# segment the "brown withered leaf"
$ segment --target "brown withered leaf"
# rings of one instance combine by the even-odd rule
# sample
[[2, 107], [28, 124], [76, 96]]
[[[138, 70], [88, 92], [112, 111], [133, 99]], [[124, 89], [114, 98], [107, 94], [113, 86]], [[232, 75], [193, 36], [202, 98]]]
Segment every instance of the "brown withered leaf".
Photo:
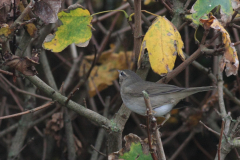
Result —
[[239, 66], [239, 62], [236, 50], [231, 41], [229, 34], [217, 19], [217, 18], [211, 15], [210, 16], [208, 19], [200, 19], [200, 22], [202, 22], [205, 29], [206, 28], [210, 28], [210, 27], [221, 32], [222, 34], [222, 41], [224, 45], [225, 51], [220, 63], [220, 67], [223, 72], [224, 68], [227, 76], [234, 75], [236, 75], [238, 71]]
[[57, 112], [59, 113], [55, 113], [52, 115], [52, 119], [47, 122], [45, 130], [44, 129], [45, 134], [54, 135], [56, 134], [56, 132], [63, 128], [64, 124], [63, 120], [63, 116], [62, 112]]
[[0, 3], [0, 24], [5, 23], [6, 23], [6, 19], [11, 8], [11, 1], [7, 0], [1, 0]]
[[212, 106], [213, 108], [215, 104], [218, 103], [218, 92], [215, 92], [215, 94], [213, 94], [208, 98], [206, 102], [201, 108], [202, 111], [205, 112], [209, 111], [209, 110]]
[[231, 0], [232, 6], [234, 10], [239, 12], [240, 10], [240, 1], [238, 0]]
[[80, 155], [82, 151], [82, 144], [80, 140], [74, 135], [75, 147], [77, 155]]
[[17, 70], [25, 75], [29, 76], [33, 76], [37, 74], [38, 74], [35, 67], [36, 64], [40, 64], [38, 62], [39, 58], [36, 58], [40, 55], [36, 54], [31, 57], [32, 58], [25, 57], [21, 57], [14, 55], [13, 55], [9, 53], [5, 53], [4, 56], [4, 61], [5, 59], [4, 65], [8, 66]]
[[50, 23], [54, 23], [56, 22], [58, 18], [57, 14], [59, 11], [61, 7], [61, 0], [43, 0], [39, 1], [36, 1], [34, 7], [34, 12], [43, 22], [47, 24]]
[[12, 2], [8, 0], [1, 0], [0, 3], [0, 9], [4, 7], [5, 6], [10, 6]]
[[[11, 4], [13, 7], [14, 1], [14, 0], [0, 0], [0, 24], [2, 23], [6, 23], [6, 19], [9, 13], [10, 16], [12, 16], [13, 12], [13, 8], [11, 11], [12, 6], [11, 8]], [[15, 0], [15, 6], [17, 7], [19, 5], [20, 1], [21, 0]]]
[[178, 114], [183, 118], [184, 123], [185, 122], [187, 123], [185, 124], [189, 127], [192, 127], [197, 125], [201, 119], [203, 115], [203, 113], [200, 109], [194, 108], [196, 109], [188, 108], [187, 108], [183, 110]]

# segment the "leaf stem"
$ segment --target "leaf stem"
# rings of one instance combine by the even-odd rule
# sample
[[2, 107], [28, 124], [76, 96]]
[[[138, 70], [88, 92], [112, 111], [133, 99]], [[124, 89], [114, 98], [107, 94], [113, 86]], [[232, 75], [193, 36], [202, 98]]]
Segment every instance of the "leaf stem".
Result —
[[106, 13], [110, 12], [119, 11], [123, 12], [126, 18], [128, 19], [129, 17], [127, 13], [123, 10], [108, 10], [106, 11], [98, 12], [91, 15], [92, 17], [98, 14]]
[[[158, 17], [159, 15], [152, 13], [146, 10], [141, 10], [141, 12], [146, 12], [147, 13], [155, 16]], [[132, 16], [136, 13], [132, 13], [129, 17], [129, 21], [132, 21]]]

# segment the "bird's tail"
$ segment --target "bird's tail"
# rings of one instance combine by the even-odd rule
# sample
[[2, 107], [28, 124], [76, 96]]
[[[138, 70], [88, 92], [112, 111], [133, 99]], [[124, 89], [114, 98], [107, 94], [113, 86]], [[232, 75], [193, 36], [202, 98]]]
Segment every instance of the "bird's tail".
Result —
[[206, 86], [204, 87], [199, 87], [187, 88], [185, 91], [189, 92], [189, 94], [192, 94], [200, 92], [212, 90], [217, 88], [214, 86]]

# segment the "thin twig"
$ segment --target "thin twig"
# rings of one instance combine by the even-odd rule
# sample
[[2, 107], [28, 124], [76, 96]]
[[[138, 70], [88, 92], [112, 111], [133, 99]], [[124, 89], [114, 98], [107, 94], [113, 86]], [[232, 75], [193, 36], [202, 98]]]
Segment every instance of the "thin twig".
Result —
[[197, 147], [207, 156], [210, 160], [215, 159], [201, 146], [195, 138], [193, 138], [193, 140]]
[[1, 69], [0, 68], [0, 73], [13, 76], [13, 73], [6, 71], [5, 71]]
[[175, 152], [169, 160], [173, 160], [176, 159], [179, 154], [180, 152], [181, 154], [181, 152], [192, 138], [194, 137], [195, 133], [193, 130], [181, 145], [182, 146], [178, 147], [177, 151]]
[[218, 151], [218, 160], [221, 160], [221, 156], [219, 155], [221, 155], [221, 151], [222, 139], [223, 134], [224, 130], [225, 122], [226, 121], [222, 120], [221, 130], [220, 139], [219, 137]]
[[26, 114], [35, 112], [49, 106], [53, 104], [55, 102], [49, 102], [41, 106], [30, 110], [15, 114], [5, 116], [1, 117], [0, 118], [1, 119], [5, 119], [14, 117]]
[[217, 132], [212, 129], [204, 124], [202, 121], [199, 121], [200, 125], [201, 124], [207, 129], [217, 135], [220, 136], [220, 133]]
[[232, 20], [231, 20], [232, 22], [238, 13], [238, 10], [237, 12], [236, 10], [232, 16]]
[[163, 145], [167, 144], [168, 142], [172, 140], [175, 136], [183, 130], [185, 130], [183, 129], [187, 126], [183, 125], [180, 127], [175, 131], [166, 139], [163, 141]]
[[240, 29], [240, 26], [233, 23], [231, 23], [230, 26], [235, 28]]
[[15, 91], [25, 94], [33, 96], [37, 98], [43, 99], [49, 101], [51, 101], [51, 99], [43, 96], [28, 92], [24, 90], [20, 89], [7, 80], [4, 76], [0, 74], [0, 77], [10, 86], [15, 89]]
[[92, 70], [96, 64], [97, 50], [96, 46], [94, 44], [93, 48], [94, 46], [94, 58], [90, 68], [87, 73], [85, 77], [85, 82], [89, 77], [90, 75]]
[[34, 139], [34, 137], [29, 140], [28, 141], [19, 151], [19, 153], [15, 155], [12, 159], [16, 159], [18, 156], [23, 150], [24, 149], [28, 146], [26, 145], [29, 145]]
[[97, 152], [105, 157], [107, 157], [107, 155], [99, 151], [92, 145], [90, 145], [92, 149], [93, 149]]
[[189, 5], [191, 1], [192, 0], [187, 0], [187, 1], [184, 6], [184, 10], [186, 10]]
[[106, 106], [105, 102], [104, 102], [102, 97], [95, 83], [93, 78], [92, 77], [91, 82], [92, 82], [94, 87], [99, 99], [100, 99], [100, 101], [104, 107]]
[[166, 4], [165, 0], [160, 0], [165, 7], [170, 13], [171, 14], [173, 14], [174, 13], [172, 9]]
[[[3, 115], [6, 105], [7, 97], [3, 96], [5, 97], [2, 97], [1, 101], [2, 99], [0, 110], [0, 116], [4, 116]], [[1, 125], [2, 119], [1, 121], [0, 119], [0, 127]]]
[[78, 92], [79, 88], [78, 88], [76, 89], [68, 95], [67, 100], [66, 99], [65, 104], [67, 104], [72, 97], [73, 97], [77, 90]]

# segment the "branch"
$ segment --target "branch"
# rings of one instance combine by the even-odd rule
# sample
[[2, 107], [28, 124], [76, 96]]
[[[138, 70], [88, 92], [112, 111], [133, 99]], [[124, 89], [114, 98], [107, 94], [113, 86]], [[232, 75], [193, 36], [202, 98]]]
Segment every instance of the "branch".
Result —
[[137, 68], [140, 66], [136, 66], [137, 64], [137, 62], [139, 55], [141, 47], [142, 40], [141, 35], [142, 35], [141, 20], [141, 0], [134, 0], [134, 26], [135, 24], [134, 31], [134, 59], [135, 67], [133, 68]]
[[[223, 91], [223, 83], [224, 83], [223, 81], [222, 72], [219, 66], [218, 68], [218, 98], [220, 110], [222, 117], [225, 118], [227, 114], [224, 102]], [[223, 57], [219, 55], [218, 58], [218, 63], [220, 67], [220, 62], [222, 58]]]
[[[111, 128], [115, 124], [106, 118], [95, 112], [86, 108], [83, 106], [76, 103], [71, 100], [70, 100], [66, 106], [68, 108], [76, 112], [80, 115], [83, 116], [99, 125], [100, 126], [104, 125], [109, 127]], [[65, 103], [67, 99], [68, 98], [64, 96], [50, 87], [40, 79], [36, 76], [24, 76], [30, 81], [37, 87], [46, 94], [54, 100], [55, 100], [61, 104], [61, 105], [65, 105]], [[116, 130], [118, 129], [116, 128], [115, 128]]]

